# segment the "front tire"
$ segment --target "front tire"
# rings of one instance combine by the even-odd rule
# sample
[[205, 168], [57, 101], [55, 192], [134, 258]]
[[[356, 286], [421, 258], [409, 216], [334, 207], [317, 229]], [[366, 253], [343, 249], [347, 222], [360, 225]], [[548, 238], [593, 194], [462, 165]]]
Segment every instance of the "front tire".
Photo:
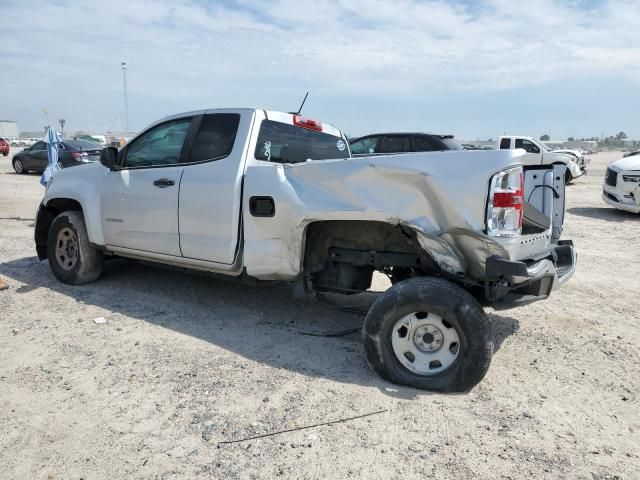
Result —
[[49, 230], [47, 244], [47, 251], [50, 268], [54, 274], [61, 282], [74, 285], [87, 283], [96, 280], [102, 272], [103, 253], [90, 243], [82, 213], [75, 211], [66, 211], [59, 214], [53, 221]]
[[567, 167], [567, 169], [565, 173], [565, 185], [568, 185], [573, 179], [573, 177], [571, 173]]
[[432, 391], [449, 392], [468, 391], [483, 379], [489, 367], [493, 351], [488, 317], [478, 302], [467, 292], [453, 283], [441, 279], [428, 277], [417, 277], [397, 283], [384, 293], [369, 310], [363, 328], [363, 337], [366, 359], [371, 368], [384, 378], [394, 383]]
[[17, 174], [23, 174], [27, 173], [21, 160], [16, 158], [13, 162], [13, 166], [14, 170]]

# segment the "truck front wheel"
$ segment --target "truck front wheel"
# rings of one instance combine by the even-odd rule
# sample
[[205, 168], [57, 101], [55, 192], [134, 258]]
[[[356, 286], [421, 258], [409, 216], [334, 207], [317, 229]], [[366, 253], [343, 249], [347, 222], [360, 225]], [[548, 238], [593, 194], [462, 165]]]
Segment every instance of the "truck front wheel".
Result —
[[97, 279], [102, 271], [103, 253], [90, 243], [82, 213], [77, 211], [64, 211], [54, 218], [50, 227], [47, 240], [47, 251], [50, 267], [55, 276], [64, 283], [77, 285], [90, 282]]
[[478, 302], [466, 291], [454, 284], [441, 279], [428, 277], [417, 277], [397, 283], [384, 293], [369, 310], [363, 328], [363, 338], [366, 357], [371, 368], [384, 378], [395, 383], [432, 391], [451, 392], [468, 391], [481, 381], [489, 367], [493, 351], [488, 317]]

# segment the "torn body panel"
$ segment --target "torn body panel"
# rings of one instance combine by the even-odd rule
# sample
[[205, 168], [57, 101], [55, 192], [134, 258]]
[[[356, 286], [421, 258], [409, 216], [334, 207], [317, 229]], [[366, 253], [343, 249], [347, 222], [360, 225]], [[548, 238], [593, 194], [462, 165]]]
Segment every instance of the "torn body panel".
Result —
[[[301, 164], [283, 165], [257, 161], [248, 161], [244, 188], [245, 268], [249, 275], [263, 279], [292, 280], [299, 276], [303, 267], [305, 232], [311, 223], [329, 221], [350, 221], [379, 222], [413, 231], [420, 245], [445, 273], [458, 276], [470, 276], [479, 280], [484, 276], [484, 260], [492, 255], [510, 259], [512, 255], [499, 241], [484, 234], [486, 201], [489, 180], [495, 173], [520, 162], [519, 153], [511, 151], [491, 151], [463, 152], [451, 151], [368, 157], [339, 160], [309, 161]], [[268, 195], [274, 198], [275, 216], [268, 218], [254, 217], [249, 212], [248, 198], [255, 195]], [[364, 234], [360, 244], [366, 248], [368, 240]]]

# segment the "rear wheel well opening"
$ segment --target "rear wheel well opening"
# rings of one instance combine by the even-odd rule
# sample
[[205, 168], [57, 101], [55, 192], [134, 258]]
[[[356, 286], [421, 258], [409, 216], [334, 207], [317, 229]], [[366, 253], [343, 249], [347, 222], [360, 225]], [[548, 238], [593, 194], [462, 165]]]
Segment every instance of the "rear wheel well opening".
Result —
[[81, 204], [75, 200], [62, 198], [60, 199], [53, 199], [48, 202], [46, 206], [41, 206], [36, 220], [35, 231], [35, 240], [38, 257], [41, 260], [48, 258], [47, 249], [47, 244], [48, 234], [52, 223], [56, 216], [65, 211], [78, 211], [84, 213]]
[[400, 225], [376, 221], [366, 221], [329, 220], [310, 223], [306, 229], [304, 239], [303, 271], [306, 282], [313, 290], [343, 293], [359, 293], [370, 288], [374, 271], [384, 272], [395, 283], [415, 276], [436, 275], [440, 274], [440, 268], [430, 255], [420, 246], [415, 231]]
[[564, 166], [566, 168], [565, 173], [564, 179], [566, 184], [570, 183], [573, 178], [573, 176], [569, 168], [569, 165], [566, 164], [561, 162], [554, 162], [552, 165]]

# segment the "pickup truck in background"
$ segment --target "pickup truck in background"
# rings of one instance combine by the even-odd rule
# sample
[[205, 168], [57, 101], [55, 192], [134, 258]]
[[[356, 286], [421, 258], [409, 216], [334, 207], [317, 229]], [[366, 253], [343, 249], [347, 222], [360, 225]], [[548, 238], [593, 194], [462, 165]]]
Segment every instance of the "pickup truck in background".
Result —
[[374, 270], [389, 276], [392, 286], [372, 304], [362, 328], [366, 360], [385, 380], [437, 391], [468, 391], [485, 376], [493, 351], [490, 323], [482, 304], [504, 309], [545, 299], [572, 276], [577, 260], [571, 240], [560, 240], [564, 215], [564, 166], [538, 165], [523, 168], [521, 150], [423, 152], [351, 158], [347, 137], [330, 125], [291, 114], [254, 109], [199, 110], [166, 118], [148, 127], [121, 149], [105, 148], [98, 162], [56, 172], [48, 185], [37, 215], [34, 238], [39, 259], [47, 259], [55, 276], [64, 283], [79, 284], [98, 279], [106, 256], [119, 256], [205, 271], [239, 280], [292, 282], [296, 291], [311, 297], [328, 293], [353, 294], [369, 290]]
[[565, 178], [565, 183], [569, 183], [574, 179], [586, 174], [586, 166], [589, 161], [576, 151], [553, 151], [541, 142], [532, 137], [518, 136], [503, 136], [498, 139], [497, 149], [508, 150], [523, 149], [526, 153], [523, 158], [524, 165], [563, 165], [566, 167]]

